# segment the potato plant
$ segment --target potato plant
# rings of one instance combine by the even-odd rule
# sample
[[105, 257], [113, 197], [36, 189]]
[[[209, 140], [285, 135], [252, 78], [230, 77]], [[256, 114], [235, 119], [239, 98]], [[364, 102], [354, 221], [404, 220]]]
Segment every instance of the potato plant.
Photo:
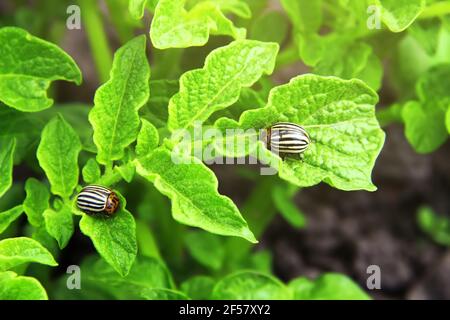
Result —
[[[346, 192], [361, 190], [373, 193], [377, 188], [370, 177], [386, 137], [382, 127], [397, 122], [403, 123], [406, 138], [418, 153], [431, 153], [447, 141], [450, 129], [450, 2], [433, 0], [277, 0], [133, 0], [77, 1], [74, 8], [68, 1], [44, 0], [25, 6], [19, 1], [8, 1], [4, 6], [9, 13], [0, 19], [0, 299], [370, 299], [370, 294], [346, 275], [331, 271], [312, 279], [303, 275], [284, 283], [273, 273], [271, 251], [258, 248], [258, 242], [278, 212], [294, 228], [308, 228], [306, 218], [291, 200], [297, 192], [321, 183]], [[244, 202], [238, 204], [218, 191], [219, 180], [209, 165], [225, 157], [233, 162], [257, 158], [259, 164], [250, 167], [273, 169], [271, 174], [236, 166], [231, 167], [254, 183]], [[278, 155], [270, 151], [258, 134], [279, 121], [300, 124], [312, 138], [309, 148], [299, 157]], [[72, 56], [63, 48], [75, 33], [83, 32], [90, 47], [88, 69], [99, 79], [93, 100], [81, 103], [73, 94], [70, 101], [60, 101], [60, 91], [83, 88], [83, 75], [72, 47]], [[113, 189], [121, 203], [113, 216], [85, 213], [77, 205], [77, 195], [85, 186], [94, 184]], [[301, 63], [304, 70], [281, 82], [278, 75]], [[440, 226], [438, 241], [448, 244], [448, 228]], [[78, 252], [70, 268], [62, 258], [68, 252]], [[80, 253], [74, 245], [88, 241], [91, 249]], [[380, 102], [379, 95], [390, 90], [396, 98]], [[68, 28], [80, 18], [81, 30]]]

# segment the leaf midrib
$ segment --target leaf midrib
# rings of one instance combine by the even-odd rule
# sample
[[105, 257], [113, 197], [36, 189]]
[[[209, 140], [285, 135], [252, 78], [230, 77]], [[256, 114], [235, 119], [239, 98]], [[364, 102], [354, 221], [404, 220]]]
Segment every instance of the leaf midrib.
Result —
[[117, 125], [120, 113], [123, 105], [123, 101], [126, 94], [129, 83], [129, 80], [131, 76], [131, 71], [133, 68], [137, 54], [137, 50], [133, 51], [133, 56], [132, 61], [130, 65], [128, 75], [127, 73], [122, 92], [120, 99], [118, 108], [114, 121], [113, 129], [110, 144], [108, 150], [108, 155], [107, 160], [111, 161], [112, 154], [112, 150], [114, 143], [115, 138], [117, 129]]

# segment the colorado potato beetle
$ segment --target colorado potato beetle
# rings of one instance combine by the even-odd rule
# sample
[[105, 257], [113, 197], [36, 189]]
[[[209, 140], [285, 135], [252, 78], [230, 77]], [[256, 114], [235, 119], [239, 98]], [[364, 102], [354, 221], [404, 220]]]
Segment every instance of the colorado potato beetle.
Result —
[[80, 210], [88, 214], [92, 214], [101, 213], [111, 216], [116, 212], [119, 206], [119, 199], [116, 193], [109, 189], [105, 187], [96, 185], [90, 185], [83, 188], [77, 197], [77, 205]]
[[302, 127], [296, 124], [287, 122], [279, 122], [266, 129], [266, 134], [264, 138], [266, 145], [267, 149], [278, 153], [282, 155], [289, 154], [302, 154], [309, 146], [311, 141], [309, 136], [306, 130]]

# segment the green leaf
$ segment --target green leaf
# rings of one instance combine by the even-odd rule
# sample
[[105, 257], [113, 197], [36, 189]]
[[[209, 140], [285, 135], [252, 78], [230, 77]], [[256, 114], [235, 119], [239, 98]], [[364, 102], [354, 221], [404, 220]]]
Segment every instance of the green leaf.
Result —
[[444, 216], [440, 216], [435, 213], [431, 208], [427, 207], [420, 207], [417, 213], [417, 220], [418, 224], [422, 231], [432, 238], [436, 243], [446, 246], [450, 246], [450, 219]]
[[153, 13], [154, 13], [156, 6], [159, 1], [160, 0], [147, 0], [147, 8]]
[[31, 234], [32, 239], [36, 240], [37, 241], [45, 247], [53, 256], [57, 256], [60, 252], [59, 246], [57, 242], [47, 231], [45, 227], [45, 224], [34, 229], [32, 235]]
[[[139, 220], [139, 218], [136, 222], [136, 231], [138, 247], [138, 254], [142, 256], [156, 258], [161, 260], [161, 255], [158, 248], [158, 245], [153, 232], [150, 225], [144, 220]], [[142, 204], [138, 207], [138, 212], [140, 211], [139, 209], [146, 205]], [[161, 212], [161, 210], [158, 211]]]
[[273, 260], [272, 253], [268, 250], [260, 250], [250, 255], [244, 262], [247, 267], [248, 268], [252, 270], [257, 271], [264, 273], [271, 274], [272, 270]]
[[124, 164], [123, 165], [114, 167], [114, 170], [118, 172], [123, 179], [128, 183], [129, 183], [133, 180], [135, 173], [136, 169], [135, 166], [133, 162], [128, 162]]
[[442, 63], [444, 64], [439, 64], [431, 68], [419, 78], [416, 87], [417, 95], [421, 101], [429, 101], [435, 104], [437, 108], [439, 108], [445, 112], [450, 105], [450, 81], [447, 80], [450, 76], [450, 63]]
[[429, 20], [418, 21], [412, 25], [408, 29], [408, 33], [412, 35], [416, 40], [423, 48], [428, 55], [433, 56], [435, 55], [438, 48], [440, 32], [443, 27], [440, 22], [433, 19]]
[[425, 0], [378, 0], [376, 1], [381, 7], [381, 18], [383, 21], [392, 32], [400, 32], [404, 30], [409, 27], [425, 8], [426, 2]]
[[60, 114], [47, 124], [43, 130], [41, 140], [37, 150], [37, 157], [40, 165], [46, 174], [51, 186], [51, 192], [64, 198], [69, 198], [78, 183], [79, 168], [78, 170], [78, 156], [81, 149], [81, 144], [78, 136], [71, 126], [67, 123]]
[[158, 131], [155, 126], [154, 126], [148, 121], [142, 118], [142, 125], [139, 133], [137, 138], [136, 153], [138, 157], [144, 157], [148, 155], [155, 149], [156, 149], [159, 143], [159, 136]]
[[93, 141], [93, 129], [91, 125], [88, 120], [88, 114], [91, 109], [90, 105], [81, 104], [77, 103], [72, 103], [68, 104], [59, 104], [53, 108], [52, 108], [45, 112], [51, 114], [51, 119], [54, 115], [55, 111], [61, 114], [68, 123], [72, 126], [79, 136], [82, 144], [83, 149], [87, 151], [92, 153], [96, 153], [97, 149]]
[[56, 266], [58, 265], [49, 251], [36, 241], [30, 238], [22, 237], [15, 238], [10, 238], [0, 241], [0, 271], [4, 271], [28, 262], [34, 262], [51, 266]]
[[180, 82], [180, 92], [171, 98], [169, 105], [169, 120], [168, 125], [170, 130], [185, 129], [193, 126], [195, 121], [204, 122], [213, 112], [226, 108], [238, 100], [241, 87], [250, 87], [264, 74], [269, 74], [273, 71], [276, 55], [278, 51], [278, 45], [274, 43], [266, 43], [249, 40], [234, 41], [229, 45], [215, 50], [207, 56], [203, 69], [192, 70], [182, 75]]
[[326, 37], [319, 41], [323, 42], [322, 46], [325, 48], [333, 47], [333, 50], [324, 50], [323, 54], [315, 66], [314, 73], [321, 75], [328, 75], [340, 77], [344, 79], [350, 79], [357, 78], [363, 80], [374, 90], [378, 90], [381, 85], [382, 72], [383, 70], [381, 63], [377, 56], [372, 52], [372, 48], [364, 42], [356, 42], [351, 39], [342, 38], [338, 34]]
[[111, 217], [107, 217], [96, 215], [92, 215], [83, 214], [80, 223], [80, 228], [83, 233], [90, 237], [97, 251], [121, 276], [125, 276], [129, 273], [135, 259], [137, 253], [136, 228], [134, 219], [130, 212], [126, 209], [126, 199], [118, 193], [120, 201], [120, 206], [116, 213]]
[[206, 300], [210, 298], [215, 283], [214, 279], [208, 276], [194, 276], [185, 281], [181, 284], [180, 289], [189, 297], [196, 300]]
[[129, 6], [128, 8], [132, 18], [138, 20], [142, 19], [142, 18], [144, 15], [144, 11], [146, 4], [147, 0], [129, 0]]
[[0, 300], [47, 300], [48, 298], [45, 290], [42, 286], [37, 279], [31, 277], [19, 276], [15, 273], [11, 271], [0, 272]]
[[9, 106], [22, 111], [29, 112], [39, 111], [48, 108], [53, 104], [53, 100], [48, 98], [46, 91], [53, 80], [65, 80], [74, 82], [77, 84], [81, 84], [81, 73], [73, 59], [57, 46], [53, 44], [33, 36], [22, 29], [14, 27], [5, 27], [0, 29], [0, 55], [2, 59], [0, 63], [0, 100]]
[[416, 152], [426, 154], [434, 151], [440, 147], [448, 138], [448, 133], [445, 124], [442, 120], [445, 115], [441, 110], [432, 105], [423, 105], [416, 101], [410, 101], [403, 106], [402, 116], [405, 123], [405, 134], [409, 142], [413, 147]]
[[252, 14], [252, 12], [250, 6], [247, 2], [246, 0], [215, 0], [215, 1], [220, 7], [222, 11], [227, 12], [233, 13], [237, 16], [242, 18], [247, 19], [251, 18]]
[[144, 298], [148, 300], [188, 300], [189, 298], [183, 293], [182, 292], [170, 289], [152, 288], [145, 288], [141, 291], [140, 295]]
[[[377, 189], [371, 181], [371, 173], [377, 157], [383, 145], [385, 136], [376, 119], [374, 106], [377, 102], [377, 95], [360, 80], [344, 80], [333, 77], [324, 77], [308, 74], [294, 78], [287, 84], [279, 86], [271, 90], [268, 103], [265, 108], [247, 111], [242, 114], [239, 123], [225, 119], [219, 119], [216, 123], [216, 127], [238, 128], [246, 130], [267, 128], [277, 122], [284, 121], [296, 123], [303, 126], [309, 134], [312, 141], [309, 148], [303, 153], [303, 159], [286, 156], [283, 161], [273, 155], [272, 164], [278, 171], [280, 177], [298, 186], [303, 187], [311, 186], [323, 181], [336, 188], [343, 190], [364, 190], [373, 191]], [[246, 143], [251, 136], [238, 139], [237, 143]], [[268, 155], [260, 152], [259, 157]]]
[[405, 134], [408, 140], [417, 152], [422, 153], [428, 153], [434, 151], [444, 143], [448, 137], [448, 132], [445, 121], [446, 114], [450, 106], [450, 87], [448, 79], [450, 76], [450, 64], [440, 64], [431, 68], [419, 78], [416, 87], [417, 94], [420, 101], [410, 101], [405, 104], [402, 111], [402, 115], [405, 126]]
[[48, 233], [57, 241], [60, 248], [61, 249], [65, 248], [71, 238], [74, 231], [74, 228], [72, 215], [71, 208], [64, 205], [58, 210], [48, 209], [44, 211], [45, 226]]
[[236, 28], [231, 20], [226, 17], [222, 11], [219, 4], [214, 1], [203, 1], [195, 5], [190, 11], [186, 11], [184, 7], [186, 0], [159, 0], [155, 12], [150, 29], [150, 37], [154, 47], [159, 49], [176, 48], [183, 48], [193, 46], [202, 46], [208, 42], [209, 34], [228, 35], [236, 39], [245, 38], [246, 30], [242, 28]]
[[158, 128], [165, 127], [167, 122], [168, 116], [168, 104], [171, 97], [178, 92], [179, 88], [179, 82], [176, 80], [150, 80], [150, 91], [152, 94], [146, 104], [141, 110], [142, 116]]
[[13, 162], [13, 158], [16, 145], [16, 141], [15, 137], [10, 139], [0, 139], [0, 198], [8, 191], [12, 184]]
[[450, 133], [450, 106], [446, 113], [446, 126], [449, 133]]
[[377, 118], [379, 122], [382, 127], [386, 126], [392, 123], [401, 123], [402, 121], [402, 114], [403, 108], [404, 106], [400, 103], [395, 103], [391, 105], [384, 108], [377, 109], [376, 114]]
[[121, 159], [124, 155], [124, 149], [136, 139], [140, 123], [139, 119], [138, 110], [142, 107], [149, 97], [149, 87], [148, 83], [150, 75], [150, 71], [145, 52], [145, 36], [138, 36], [127, 43], [116, 52], [109, 80], [97, 90], [94, 100], [95, 105], [89, 114], [89, 120], [94, 129], [94, 141], [98, 149], [97, 161], [102, 164], [107, 164], [115, 160]]
[[289, 284], [289, 288], [293, 291], [294, 299], [301, 300], [367, 300], [371, 298], [352, 280], [345, 275], [332, 273], [328, 273], [320, 276], [320, 277], [313, 281], [303, 277], [292, 280]]
[[272, 195], [273, 200], [275, 205], [277, 209], [285, 219], [288, 222], [295, 228], [300, 228], [305, 227], [306, 223], [306, 219], [304, 215], [294, 204], [291, 195], [287, 193], [286, 187], [278, 185], [273, 188]]
[[284, 300], [290, 298], [290, 293], [286, 286], [274, 277], [260, 273], [249, 271], [240, 271], [230, 275], [217, 282], [213, 290], [212, 299], [229, 300]]
[[95, 159], [90, 158], [86, 163], [82, 170], [82, 172], [83, 180], [87, 183], [93, 183], [99, 180], [101, 175], [101, 171], [99, 166]]
[[[288, 286], [292, 291], [293, 295], [293, 300], [313, 300], [312, 296], [311, 292], [312, 292], [315, 286], [315, 285], [314, 281], [309, 279], [305, 277], [300, 277], [295, 279], [291, 280]], [[317, 298], [320, 299], [320, 297]]]
[[310, 33], [314, 33], [318, 32], [320, 27], [322, 23], [322, 0], [316, 0], [312, 1], [308, 0], [281, 0], [281, 3], [284, 9], [287, 13], [297, 31], [298, 31], [304, 34]]
[[[2, 146], [1, 150], [5, 150], [3, 146], [8, 144], [10, 140], [16, 139], [16, 143], [14, 157], [14, 163], [19, 164], [28, 152], [30, 148], [39, 137], [43, 126], [40, 126], [40, 121], [35, 117], [31, 117], [30, 114], [22, 112], [9, 108], [0, 102], [0, 146]], [[3, 173], [1, 176], [4, 177]]]
[[288, 30], [288, 23], [285, 17], [282, 13], [275, 11], [270, 11], [265, 13], [259, 17], [254, 21], [252, 25], [250, 37], [255, 40], [267, 42], [275, 42], [282, 46], [286, 38]]
[[205, 266], [214, 270], [219, 270], [224, 262], [225, 256], [225, 248], [224, 248], [220, 238], [217, 236], [209, 233], [196, 231], [186, 234], [185, 239], [186, 245], [191, 255], [201, 264]]
[[43, 214], [46, 209], [49, 208], [50, 193], [46, 185], [45, 185], [38, 180], [34, 178], [28, 178], [25, 185], [26, 197], [23, 204], [24, 210], [27, 216], [29, 223], [33, 226], [38, 227], [42, 225], [44, 221]]
[[124, 277], [120, 276], [115, 270], [102, 259], [89, 259], [81, 265], [83, 271], [82, 278], [83, 283], [90, 283], [107, 291], [118, 299], [135, 299], [140, 298], [142, 289], [147, 288], [160, 288], [173, 289], [173, 281], [169, 272], [165, 265], [160, 260], [146, 257], [137, 257], [128, 275]]
[[22, 214], [23, 210], [22, 204], [12, 208], [6, 211], [0, 213], [0, 234], [7, 229], [10, 224], [14, 221]]
[[242, 237], [251, 242], [257, 242], [247, 224], [230, 198], [220, 195], [217, 190], [218, 184], [215, 174], [196, 158], [185, 158], [162, 148], [156, 150], [148, 156], [137, 161], [137, 172], [142, 176], [152, 182], [158, 190], [172, 200], [172, 214], [176, 220], [184, 224], [198, 227], [210, 232], [225, 235]]

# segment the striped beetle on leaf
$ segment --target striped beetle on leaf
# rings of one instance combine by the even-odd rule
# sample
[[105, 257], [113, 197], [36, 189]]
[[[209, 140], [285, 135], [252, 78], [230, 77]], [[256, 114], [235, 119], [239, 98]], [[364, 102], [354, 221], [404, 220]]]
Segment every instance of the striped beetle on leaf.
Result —
[[109, 189], [105, 187], [97, 185], [90, 185], [83, 188], [77, 196], [77, 201], [76, 199], [77, 206], [80, 210], [88, 214], [104, 213], [108, 216], [112, 216], [117, 210], [119, 206], [119, 199], [116, 193]]
[[279, 122], [266, 129], [265, 135], [263, 139], [266, 145], [267, 149], [283, 156], [290, 154], [298, 155], [302, 156], [303, 152], [307, 150], [311, 142], [309, 135], [305, 129], [299, 125], [288, 122]]

